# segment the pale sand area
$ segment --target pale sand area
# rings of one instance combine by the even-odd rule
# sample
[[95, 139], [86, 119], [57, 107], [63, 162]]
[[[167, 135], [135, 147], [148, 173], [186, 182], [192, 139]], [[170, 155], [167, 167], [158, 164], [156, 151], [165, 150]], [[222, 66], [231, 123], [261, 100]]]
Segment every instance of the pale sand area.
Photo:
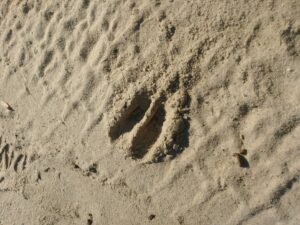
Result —
[[[300, 224], [300, 12], [299, 0], [133, 0], [0, 0], [0, 141], [0, 225], [70, 225], [142, 225], [146, 224], [169, 225], [215, 225]], [[233, 155], [247, 149], [247, 154]]]

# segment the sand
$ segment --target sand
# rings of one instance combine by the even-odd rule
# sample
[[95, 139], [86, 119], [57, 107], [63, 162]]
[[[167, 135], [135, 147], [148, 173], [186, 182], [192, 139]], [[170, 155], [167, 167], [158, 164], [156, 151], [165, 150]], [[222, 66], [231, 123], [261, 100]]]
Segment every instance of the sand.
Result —
[[225, 1], [193, 0], [1, 0], [0, 6], [0, 224], [61, 225], [139, 225], [149, 224], [166, 225], [213, 225], [300, 224], [300, 8], [300, 0], [231, 0]]

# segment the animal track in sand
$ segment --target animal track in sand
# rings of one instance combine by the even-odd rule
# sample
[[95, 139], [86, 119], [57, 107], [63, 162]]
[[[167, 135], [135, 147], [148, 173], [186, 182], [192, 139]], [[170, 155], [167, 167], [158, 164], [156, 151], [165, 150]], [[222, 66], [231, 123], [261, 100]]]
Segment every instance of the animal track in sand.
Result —
[[294, 26], [289, 26], [281, 32], [281, 39], [285, 42], [287, 51], [290, 56], [298, 56], [300, 53], [300, 46], [299, 44], [300, 26], [296, 27], [298, 26], [292, 27]]
[[124, 108], [124, 110], [118, 120], [110, 129], [109, 134], [112, 140], [119, 138], [119, 136], [131, 130], [144, 116], [151, 103], [150, 99], [148, 97], [146, 92], [142, 92], [144, 93], [137, 93], [133, 98], [130, 103], [130, 106], [127, 106], [127, 103], [125, 103]]
[[142, 90], [137, 92], [128, 100], [123, 100], [120, 106], [120, 110], [116, 110], [114, 118], [109, 127], [109, 136], [111, 140], [127, 152], [130, 157], [137, 160], [141, 160], [145, 162], [161, 162], [167, 155], [171, 158], [175, 157], [178, 153], [182, 152], [184, 148], [188, 146], [188, 135], [189, 125], [187, 115], [183, 113], [189, 103], [189, 99], [187, 95], [184, 91], [177, 91], [175, 94], [163, 92], [157, 95], [151, 95], [148, 91]]
[[[0, 137], [0, 172], [6, 171], [8, 170], [12, 170], [17, 173], [21, 171], [25, 170], [27, 162], [27, 155], [25, 154], [23, 154], [11, 148], [10, 144], [4, 144], [2, 147], [2, 137]], [[3, 180], [3, 177], [0, 179]]]

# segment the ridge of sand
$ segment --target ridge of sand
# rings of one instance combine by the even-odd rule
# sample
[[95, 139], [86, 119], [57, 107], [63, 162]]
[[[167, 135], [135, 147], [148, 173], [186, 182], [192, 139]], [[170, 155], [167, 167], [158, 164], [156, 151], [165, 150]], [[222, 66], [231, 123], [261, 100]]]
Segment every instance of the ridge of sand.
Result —
[[[0, 5], [0, 168], [0, 224], [105, 224], [127, 225], [148, 224], [217, 224], [240, 225], [263, 224], [300, 224], [300, 154], [300, 0], [211, 1], [207, 0], [52, 0], [1, 0]], [[247, 155], [232, 154], [247, 149]], [[239, 167], [238, 157], [246, 163]]]

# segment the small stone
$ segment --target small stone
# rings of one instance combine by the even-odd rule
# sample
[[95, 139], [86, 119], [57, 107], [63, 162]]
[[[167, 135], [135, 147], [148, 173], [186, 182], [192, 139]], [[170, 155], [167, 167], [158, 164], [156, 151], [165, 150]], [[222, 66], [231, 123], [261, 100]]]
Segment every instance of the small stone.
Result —
[[152, 220], [157, 216], [153, 214], [152, 214], [150, 215], [149, 215], [148, 219], [151, 220]]

